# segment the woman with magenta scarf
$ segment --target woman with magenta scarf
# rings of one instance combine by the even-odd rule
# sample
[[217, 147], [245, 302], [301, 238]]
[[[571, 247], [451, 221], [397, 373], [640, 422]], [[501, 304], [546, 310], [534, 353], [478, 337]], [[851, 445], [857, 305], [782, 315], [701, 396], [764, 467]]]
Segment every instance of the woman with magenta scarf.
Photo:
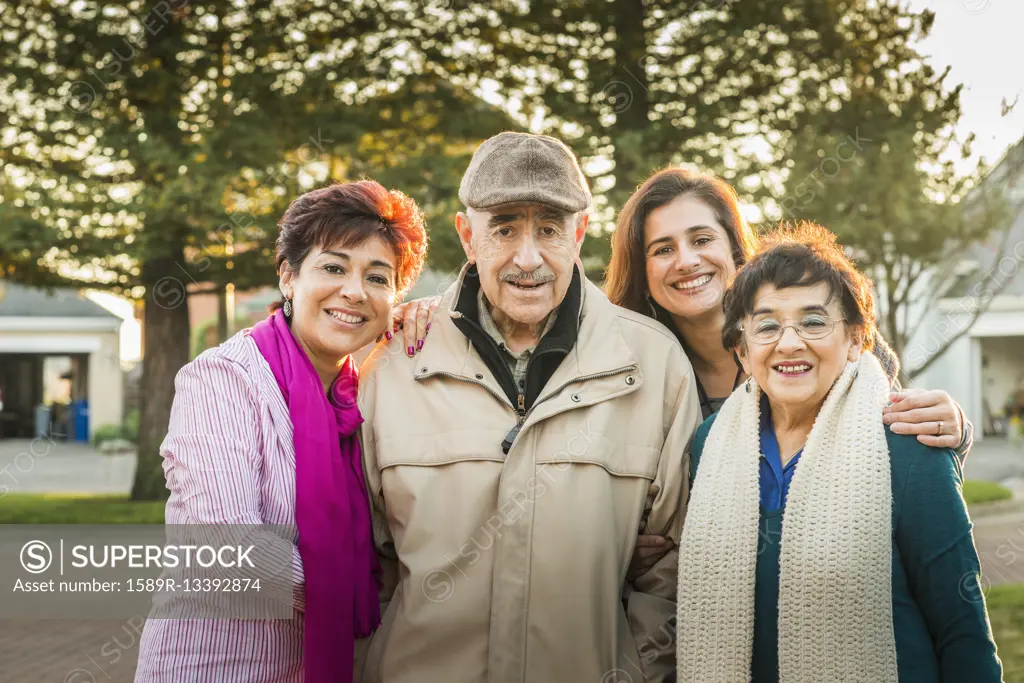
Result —
[[355, 401], [359, 377], [351, 354], [371, 343], [391, 327], [393, 305], [418, 277], [426, 252], [426, 236], [421, 212], [411, 199], [369, 180], [328, 186], [302, 195], [291, 204], [279, 224], [276, 260], [283, 298], [268, 318], [199, 356], [179, 372], [168, 434], [160, 450], [170, 495], [166, 509], [166, 524], [294, 525], [298, 534], [292, 552], [294, 618], [287, 620], [148, 620], [141, 640], [136, 682], [213, 683], [346, 683], [352, 680], [355, 639], [368, 637], [379, 624], [378, 573], [357, 431], [363, 420]]

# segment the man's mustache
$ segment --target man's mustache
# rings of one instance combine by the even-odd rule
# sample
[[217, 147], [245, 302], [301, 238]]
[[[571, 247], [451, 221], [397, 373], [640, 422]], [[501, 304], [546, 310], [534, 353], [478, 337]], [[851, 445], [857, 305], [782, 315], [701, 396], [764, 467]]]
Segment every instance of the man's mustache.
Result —
[[555, 280], [555, 275], [549, 271], [527, 273], [522, 271], [511, 273], [504, 273], [499, 276], [501, 282], [518, 283], [526, 281], [538, 284], [543, 284]]

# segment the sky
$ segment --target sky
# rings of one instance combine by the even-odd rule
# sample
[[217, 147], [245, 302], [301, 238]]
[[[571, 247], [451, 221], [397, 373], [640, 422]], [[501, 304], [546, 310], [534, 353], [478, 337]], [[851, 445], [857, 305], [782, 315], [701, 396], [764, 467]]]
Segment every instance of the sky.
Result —
[[[939, 72], [948, 65], [952, 68], [946, 81], [951, 85], [962, 82], [965, 86], [961, 98], [963, 115], [957, 131], [961, 139], [973, 131], [977, 137], [972, 149], [974, 156], [969, 163], [958, 165], [961, 171], [968, 172], [982, 156], [993, 166], [1007, 149], [1024, 135], [1024, 0], [908, 0], [912, 10], [932, 10], [936, 15], [931, 35], [919, 45], [919, 50]], [[1011, 104], [1020, 96], [1017, 106], [1005, 117], [1001, 116], [1001, 102], [1004, 97]]]
[[[913, 11], [932, 10], [937, 14], [931, 35], [919, 45], [919, 49], [937, 71], [952, 67], [946, 83], [951, 87], [963, 82], [964, 88], [961, 101], [963, 114], [957, 133], [961, 141], [973, 132], [976, 136], [971, 158], [957, 164], [961, 173], [969, 173], [982, 157], [992, 167], [1008, 148], [1024, 136], [1024, 6], [1024, 0], [906, 0]], [[90, 297], [124, 319], [121, 336], [122, 361], [134, 361], [140, 357], [140, 331], [130, 302], [108, 294], [90, 292]], [[1001, 113], [1003, 98], [1011, 104], [1019, 97], [1018, 105], [1004, 117]]]

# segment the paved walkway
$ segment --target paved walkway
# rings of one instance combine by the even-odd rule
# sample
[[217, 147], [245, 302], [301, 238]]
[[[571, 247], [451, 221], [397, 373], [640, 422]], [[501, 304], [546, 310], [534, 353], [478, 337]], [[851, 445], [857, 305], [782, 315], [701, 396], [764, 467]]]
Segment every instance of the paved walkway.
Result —
[[965, 465], [965, 477], [972, 479], [1000, 482], [1019, 478], [1024, 481], [1024, 443], [1015, 444], [1003, 439], [990, 437], [975, 443]]
[[135, 454], [101, 455], [89, 445], [37, 439], [33, 440], [0, 440], [0, 495], [28, 493], [126, 494], [130, 492], [135, 468]]
[[144, 622], [140, 619], [108, 621], [0, 621], [0, 683], [133, 683], [138, 653], [138, 642]]
[[[129, 683], [133, 681], [138, 649], [138, 640], [143, 622], [142, 617], [130, 620], [74, 621], [0, 620], [0, 683]], [[88, 445], [38, 440], [0, 440], [0, 497], [8, 494], [33, 493], [125, 494], [130, 491], [135, 465], [135, 455], [101, 455]]]
[[983, 586], [1011, 583], [1024, 583], [1024, 477], [1004, 481], [1014, 493], [1014, 499], [975, 507], [971, 513], [974, 529], [975, 542], [981, 558], [983, 574]]
[[[130, 491], [135, 467], [134, 454], [102, 455], [88, 445], [38, 439], [33, 441], [23, 440], [0, 440], [0, 496], [10, 493], [47, 493], [126, 494]], [[968, 478], [1000, 482], [1016, 479], [1024, 480], [1024, 446], [1015, 446], [1002, 439], [986, 439], [977, 443], [967, 461], [966, 474]]]

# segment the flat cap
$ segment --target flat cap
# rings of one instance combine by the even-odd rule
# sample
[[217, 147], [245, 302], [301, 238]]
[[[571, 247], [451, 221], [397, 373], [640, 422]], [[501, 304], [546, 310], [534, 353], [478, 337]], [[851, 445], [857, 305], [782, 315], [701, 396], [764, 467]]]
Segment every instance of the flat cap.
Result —
[[563, 142], [548, 136], [511, 132], [503, 132], [484, 141], [476, 150], [462, 180], [459, 191], [459, 198], [466, 207], [482, 210], [505, 204], [526, 202], [543, 204], [573, 213], [587, 209], [592, 199], [586, 180], [572, 151]]

